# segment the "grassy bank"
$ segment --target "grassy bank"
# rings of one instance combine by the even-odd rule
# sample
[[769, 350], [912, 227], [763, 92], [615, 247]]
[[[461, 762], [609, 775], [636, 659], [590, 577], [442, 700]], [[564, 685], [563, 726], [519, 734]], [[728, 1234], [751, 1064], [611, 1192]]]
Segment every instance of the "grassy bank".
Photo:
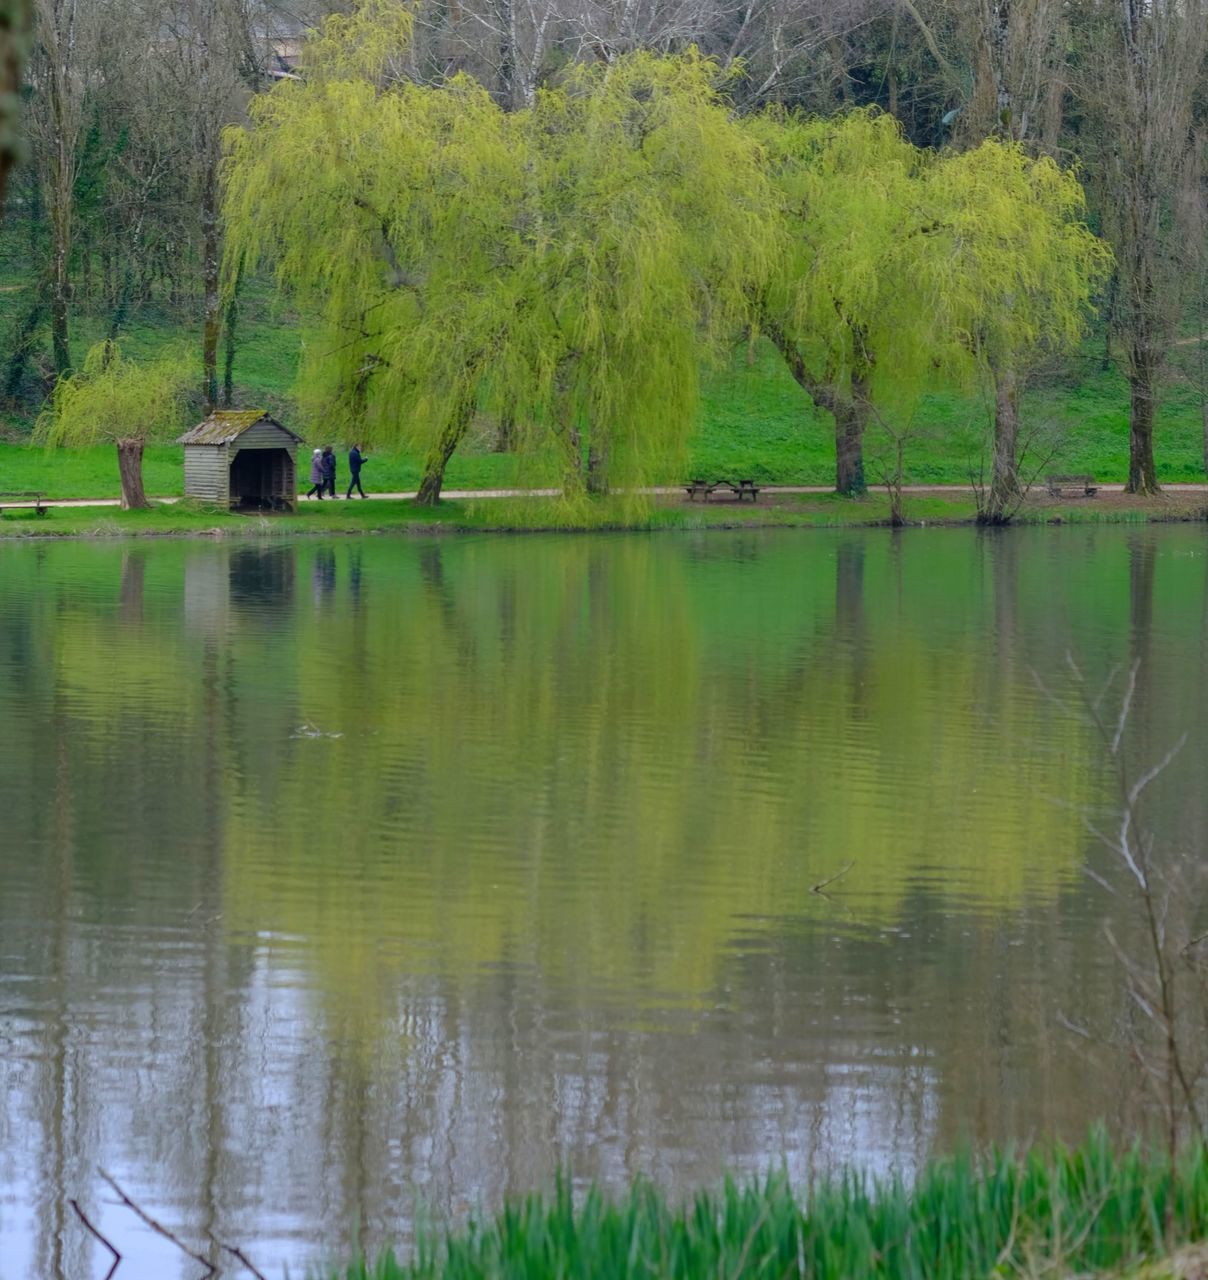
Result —
[[[739, 353], [730, 366], [708, 378], [696, 432], [681, 474], [651, 477], [654, 482], [677, 483], [689, 475], [750, 476], [765, 484], [831, 484], [834, 477], [833, 426], [812, 408], [770, 347], [761, 346], [752, 365]], [[1042, 469], [1094, 474], [1104, 484], [1126, 479], [1128, 452], [1127, 389], [1117, 372], [1103, 370], [1089, 352], [1059, 379], [1053, 378], [1025, 396], [1024, 415], [1030, 425], [1040, 424], [1056, 443], [1056, 453]], [[905, 455], [905, 481], [912, 484], [967, 484], [986, 454], [986, 412], [974, 396], [953, 394], [931, 397], [920, 410]], [[118, 494], [116, 458], [112, 448], [69, 449], [52, 453], [28, 444], [29, 418], [10, 418], [0, 433], [0, 490], [37, 489], [62, 498], [107, 497]], [[1159, 414], [1157, 445], [1159, 477], [1166, 483], [1203, 481], [1203, 438], [1198, 391], [1186, 380], [1171, 388]], [[481, 420], [448, 465], [446, 485], [457, 490], [522, 486], [526, 475], [514, 456], [496, 451], [495, 424]], [[314, 443], [326, 443], [331, 432], [298, 420], [287, 399], [293, 359], [282, 349], [260, 361], [237, 397], [241, 404], [268, 404]], [[420, 458], [406, 453], [372, 453], [363, 478], [371, 491], [396, 492], [416, 489], [421, 473]], [[183, 480], [181, 451], [173, 445], [149, 446], [144, 471], [148, 494], [179, 496]], [[874, 424], [867, 441], [868, 475], [874, 482], [882, 477], [881, 458], [888, 455], [883, 432]], [[259, 340], [273, 349], [297, 343], [293, 330], [262, 330]], [[147, 340], [146, 350], [163, 344]]]
[[[588, 501], [569, 509], [555, 500], [536, 498], [454, 500], [430, 508], [399, 500], [302, 502], [296, 515], [241, 515], [188, 501], [152, 505], [148, 510], [124, 512], [115, 507], [53, 507], [40, 517], [27, 508], [0, 512], [0, 539], [72, 537], [203, 536], [264, 537], [453, 532], [547, 532], [577, 530], [662, 530], [877, 527], [889, 525], [890, 509], [886, 495], [877, 492], [860, 499], [844, 499], [831, 494], [770, 494], [755, 503], [690, 503], [673, 496], [636, 504], [618, 498]], [[1140, 523], [1208, 520], [1208, 494], [1194, 493], [1153, 499], [1132, 499], [1116, 493], [1096, 499], [1064, 502], [1036, 498], [1019, 513], [1018, 524]], [[909, 497], [905, 506], [908, 523], [915, 526], [970, 525], [976, 516], [971, 494], [934, 492]]]
[[1000, 1152], [980, 1165], [964, 1157], [931, 1163], [910, 1188], [898, 1180], [873, 1183], [854, 1174], [819, 1186], [805, 1198], [782, 1175], [697, 1196], [687, 1204], [674, 1204], [649, 1184], [638, 1182], [618, 1201], [593, 1192], [576, 1199], [562, 1182], [550, 1193], [510, 1204], [497, 1216], [440, 1239], [426, 1239], [405, 1264], [386, 1254], [372, 1263], [356, 1262], [337, 1274], [345, 1280], [458, 1280], [503, 1276], [526, 1280], [560, 1277], [695, 1280], [708, 1275], [732, 1280], [800, 1276], [818, 1280], [898, 1279], [959, 1280], [995, 1276], [1171, 1275], [1171, 1268], [1153, 1261], [1208, 1233], [1208, 1155], [1201, 1146], [1187, 1153], [1174, 1172], [1160, 1155], [1115, 1151], [1101, 1134], [1076, 1149], [1037, 1148], [1021, 1158]]

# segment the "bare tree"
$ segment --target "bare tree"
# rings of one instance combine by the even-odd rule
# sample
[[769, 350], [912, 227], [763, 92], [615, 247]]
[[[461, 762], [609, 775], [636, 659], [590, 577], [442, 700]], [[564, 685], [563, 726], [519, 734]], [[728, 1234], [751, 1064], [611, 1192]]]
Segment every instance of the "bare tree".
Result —
[[892, 9], [893, 0], [458, 0], [423, 0], [417, 15], [417, 46], [412, 59], [415, 76], [435, 80], [457, 71], [468, 71], [483, 80], [510, 110], [530, 105], [542, 80], [567, 63], [613, 59], [636, 48], [667, 52], [695, 45], [727, 66], [742, 62], [747, 75], [734, 92], [746, 107], [777, 99], [827, 109], [855, 101], [850, 82], [851, 68], [864, 60], [859, 35]]
[[975, 0], [959, 7], [964, 34], [969, 43], [973, 77], [971, 97], [963, 116], [964, 131], [974, 143], [995, 135], [1053, 150], [1060, 130], [1062, 91], [1065, 79], [1065, 55], [1068, 44], [1065, 6], [1061, 0]]
[[[972, 93], [963, 116], [963, 135], [973, 146], [992, 135], [1051, 151], [1059, 131], [1064, 56], [1066, 45], [1063, 0], [977, 0], [959, 7], [973, 71]], [[986, 509], [995, 521], [1017, 506], [1022, 495], [1019, 474], [1020, 400], [1027, 374], [1015, 362], [992, 357], [988, 365], [994, 388], [992, 471]]]
[[105, 18], [101, 6], [73, 0], [35, 0], [35, 44], [30, 66], [32, 93], [28, 127], [36, 145], [42, 196], [50, 225], [51, 250], [48, 276], [54, 368], [60, 376], [71, 368], [70, 334], [71, 262], [74, 243], [74, 211], [80, 140], [88, 88], [96, 73], [97, 36]]
[[1097, 134], [1087, 137], [1084, 153], [1098, 186], [1105, 229], [1115, 248], [1118, 276], [1113, 322], [1122, 347], [1130, 392], [1130, 450], [1128, 492], [1150, 494], [1158, 492], [1154, 447], [1155, 416], [1163, 373], [1182, 312], [1183, 242], [1184, 223], [1176, 193], [1186, 188], [1195, 171], [1195, 99], [1202, 80], [1208, 31], [1208, 6], [1200, 0], [1101, 0], [1090, 7], [1086, 30], [1085, 72], [1078, 87], [1080, 98], [1095, 111]]
[[174, 98], [184, 107], [192, 127], [187, 154], [191, 160], [189, 186], [196, 210], [202, 291], [202, 389], [208, 409], [218, 405], [218, 349], [222, 323], [220, 276], [222, 255], [219, 177], [222, 129], [241, 118], [248, 98], [261, 77], [260, 47], [255, 36], [255, 15], [247, 0], [176, 0], [165, 14], [160, 52], [163, 62], [162, 77], [173, 81]]

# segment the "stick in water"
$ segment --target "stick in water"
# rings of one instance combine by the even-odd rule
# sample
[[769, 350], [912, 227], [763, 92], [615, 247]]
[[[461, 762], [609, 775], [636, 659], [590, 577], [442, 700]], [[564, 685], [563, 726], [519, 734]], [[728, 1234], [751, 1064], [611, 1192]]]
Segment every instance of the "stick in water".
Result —
[[113, 1178], [103, 1169], [98, 1169], [99, 1175], [115, 1192], [123, 1204], [133, 1212], [154, 1231], [168, 1240], [188, 1256], [206, 1268], [204, 1280], [215, 1275], [217, 1271], [216, 1266], [202, 1255], [192, 1250], [167, 1228], [149, 1215], [126, 1194]]
[[812, 887], [811, 892], [819, 895], [826, 887], [842, 878], [854, 867], [854, 861], [844, 866], [840, 871]]
[[89, 1220], [76, 1199], [70, 1199], [69, 1203], [87, 1231], [109, 1251], [113, 1258], [113, 1261], [103, 1280], [111, 1280], [122, 1259], [122, 1255], [116, 1248]]
[[211, 1238], [221, 1249], [234, 1257], [258, 1280], [268, 1280], [263, 1274], [238, 1247], [225, 1243], [209, 1232]]

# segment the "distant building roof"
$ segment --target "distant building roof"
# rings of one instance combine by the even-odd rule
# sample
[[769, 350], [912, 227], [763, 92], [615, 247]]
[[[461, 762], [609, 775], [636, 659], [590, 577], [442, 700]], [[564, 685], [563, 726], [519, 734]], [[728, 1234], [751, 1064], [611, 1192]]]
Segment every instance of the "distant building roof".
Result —
[[188, 445], [209, 445], [220, 446], [232, 443], [251, 427], [263, 421], [267, 422], [288, 436], [296, 443], [303, 443], [303, 438], [273, 418], [264, 409], [226, 410], [212, 412], [205, 420], [178, 438], [177, 443]]

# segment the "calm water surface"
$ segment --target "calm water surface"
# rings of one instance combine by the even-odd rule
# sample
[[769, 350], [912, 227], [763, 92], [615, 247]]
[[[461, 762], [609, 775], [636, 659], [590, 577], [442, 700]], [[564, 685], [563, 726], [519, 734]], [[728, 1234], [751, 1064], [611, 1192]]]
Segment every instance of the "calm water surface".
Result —
[[417, 1219], [455, 1220], [547, 1181], [560, 1165], [614, 1187], [640, 1172], [677, 1191], [782, 1161], [801, 1180], [848, 1163], [904, 1171], [958, 1141], [1078, 1134], [1094, 1116], [1120, 1120], [1128, 1092], [1067, 1027], [1107, 1032], [1120, 1013], [1118, 972], [1102, 937], [1112, 901], [1084, 870], [1111, 875], [1111, 859], [1085, 828], [1109, 795], [1094, 735], [1053, 699], [1070, 695], [1069, 652], [1097, 684], [1118, 664], [1142, 663], [1129, 751], [1144, 761], [1191, 734], [1155, 798], [1163, 849], [1204, 848], [1208, 544], [1202, 527], [1030, 531], [492, 538], [279, 544], [0, 545], [0, 1276], [73, 1278], [106, 1269], [66, 1202], [75, 1196], [126, 1254], [121, 1277], [195, 1275], [104, 1190], [99, 1165], [198, 1248], [209, 1232], [241, 1246], [270, 1275], [409, 1235]]

